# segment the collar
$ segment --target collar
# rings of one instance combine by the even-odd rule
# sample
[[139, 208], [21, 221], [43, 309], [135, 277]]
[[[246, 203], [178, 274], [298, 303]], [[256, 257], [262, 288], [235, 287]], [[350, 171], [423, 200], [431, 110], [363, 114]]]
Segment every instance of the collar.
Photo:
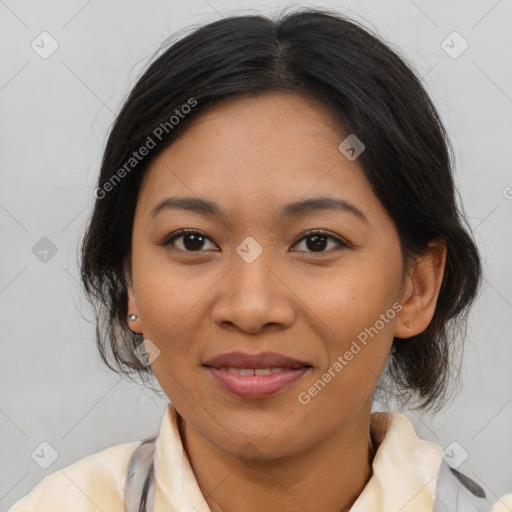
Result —
[[376, 510], [383, 512], [406, 512], [433, 511], [436, 481], [442, 459], [442, 448], [438, 445], [418, 438], [411, 422], [406, 416], [400, 413], [389, 413], [379, 412], [371, 414], [371, 427], [381, 441], [379, 445], [372, 464], [373, 474], [351, 509], [351, 512], [364, 512]]
[[[433, 510], [436, 480], [441, 461], [442, 449], [439, 445], [419, 439], [410, 420], [401, 413], [376, 412], [371, 414], [370, 421], [373, 434], [379, 444], [372, 464], [373, 474], [351, 509], [351, 512], [368, 512], [378, 510], [382, 512], [412, 512]], [[155, 447], [155, 478], [156, 482], [155, 503], [155, 512], [161, 511], [180, 512], [211, 512], [201, 492], [188, 458], [182, 444], [178, 428], [178, 413], [170, 403], [166, 409]]]

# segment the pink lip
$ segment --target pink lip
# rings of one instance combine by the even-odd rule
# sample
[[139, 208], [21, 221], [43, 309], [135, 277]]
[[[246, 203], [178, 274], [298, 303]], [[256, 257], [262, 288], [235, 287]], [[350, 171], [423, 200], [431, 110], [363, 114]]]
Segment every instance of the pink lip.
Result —
[[207, 367], [217, 383], [225, 389], [238, 396], [247, 399], [251, 399], [268, 397], [290, 386], [308, 372], [312, 368], [304, 367], [295, 369], [289, 368], [279, 373], [264, 375], [240, 375], [216, 368], [212, 367]]
[[311, 366], [309, 363], [302, 361], [273, 352], [262, 352], [258, 354], [250, 354], [242, 352], [231, 352], [216, 356], [208, 360], [203, 365], [216, 368], [224, 368], [228, 367], [239, 368], [301, 368], [305, 366]]
[[[307, 373], [313, 367], [309, 363], [273, 352], [262, 352], [258, 354], [250, 354], [242, 352], [230, 352], [213, 357], [204, 364], [214, 378], [215, 382], [232, 393], [243, 398], [262, 398], [270, 396], [290, 386]], [[282, 372], [265, 375], [239, 375], [220, 369], [229, 367], [234, 368], [256, 369], [261, 368], [283, 368]]]

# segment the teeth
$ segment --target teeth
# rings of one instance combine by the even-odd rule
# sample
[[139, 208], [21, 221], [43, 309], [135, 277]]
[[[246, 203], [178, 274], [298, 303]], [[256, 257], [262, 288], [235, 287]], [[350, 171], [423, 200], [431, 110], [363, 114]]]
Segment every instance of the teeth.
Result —
[[248, 369], [242, 368], [224, 367], [219, 369], [223, 371], [227, 371], [230, 373], [242, 375], [266, 375], [278, 373], [283, 371], [285, 369], [281, 368]]

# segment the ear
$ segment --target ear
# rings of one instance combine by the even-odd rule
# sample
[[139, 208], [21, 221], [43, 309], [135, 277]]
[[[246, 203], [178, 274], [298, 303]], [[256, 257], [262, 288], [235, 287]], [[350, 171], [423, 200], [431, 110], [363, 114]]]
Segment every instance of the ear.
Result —
[[394, 336], [398, 338], [407, 338], [421, 333], [427, 328], [434, 314], [443, 278], [446, 258], [446, 242], [442, 237], [437, 237], [429, 243], [425, 253], [415, 257], [408, 270], [403, 287], [400, 301], [402, 309], [397, 317]]
[[[139, 314], [139, 310], [137, 304], [133, 284], [131, 268], [131, 259], [127, 258], [124, 262], [125, 278], [126, 278], [127, 288], [128, 302], [127, 307], [128, 315]], [[129, 328], [134, 332], [139, 334], [143, 334], [141, 322], [140, 324], [140, 318], [134, 321], [129, 322]]]

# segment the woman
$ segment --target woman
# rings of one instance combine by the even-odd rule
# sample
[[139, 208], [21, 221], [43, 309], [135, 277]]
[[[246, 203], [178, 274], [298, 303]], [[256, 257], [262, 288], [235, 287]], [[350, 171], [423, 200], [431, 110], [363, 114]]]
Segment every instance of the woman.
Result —
[[276, 510], [371, 511], [485, 510], [488, 502], [479, 486], [444, 463], [440, 446], [418, 438], [411, 423], [403, 414], [371, 413], [375, 394], [398, 397], [411, 407], [435, 410], [443, 405], [454, 344], [453, 329], [460, 326], [477, 293], [481, 272], [478, 252], [456, 204], [449, 143], [438, 114], [421, 83], [404, 61], [371, 33], [338, 14], [304, 9], [276, 21], [260, 16], [231, 17], [204, 26], [172, 45], [150, 65], [129, 95], [110, 133], [95, 194], [95, 206], [82, 247], [81, 275], [86, 292], [97, 309], [99, 349], [106, 363], [117, 371], [147, 377], [153, 373], [170, 401], [156, 438], [114, 446], [48, 476], [12, 508], [12, 512], [51, 510], [269, 512]]

